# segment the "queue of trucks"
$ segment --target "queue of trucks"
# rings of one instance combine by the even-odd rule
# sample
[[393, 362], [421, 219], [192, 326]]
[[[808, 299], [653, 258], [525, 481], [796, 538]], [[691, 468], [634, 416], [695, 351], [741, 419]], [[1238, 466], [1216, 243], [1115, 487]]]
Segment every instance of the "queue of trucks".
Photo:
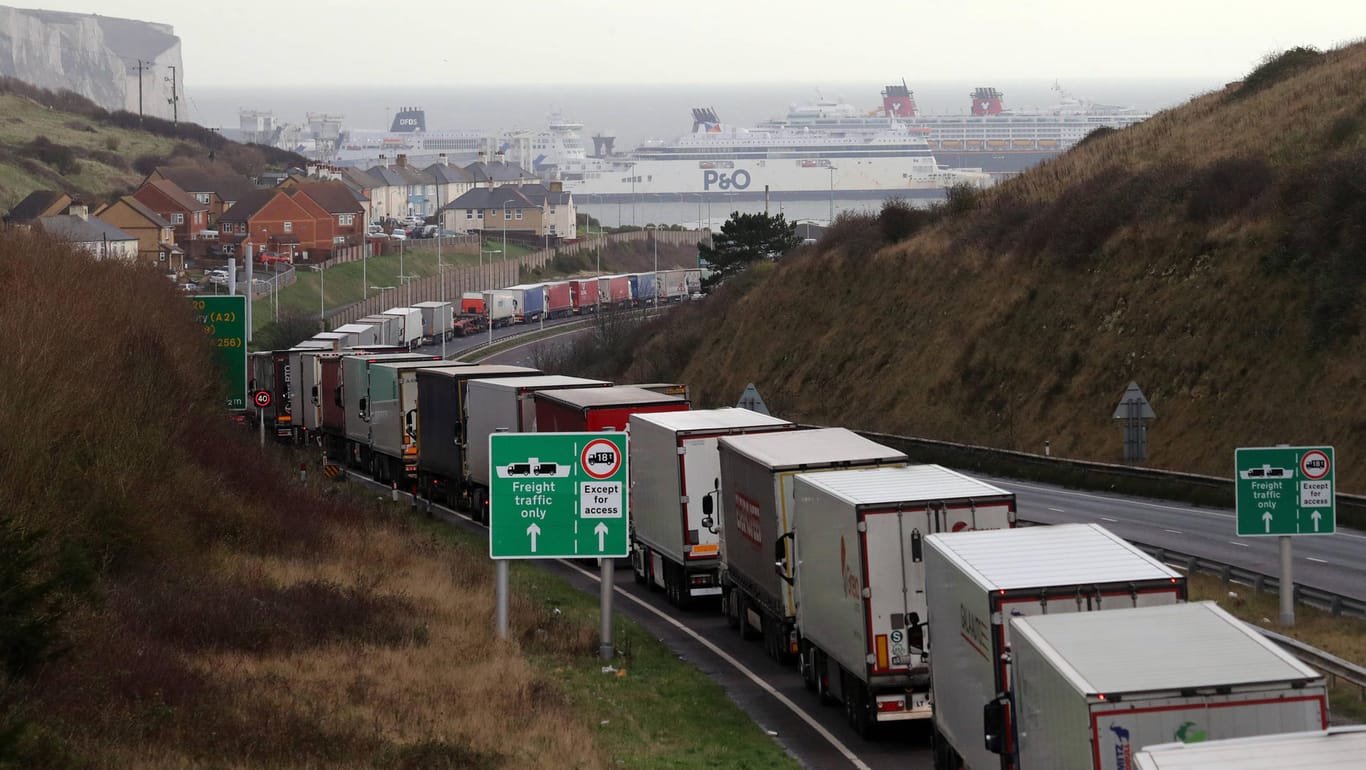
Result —
[[253, 358], [256, 376], [278, 378], [293, 400], [291, 419], [275, 423], [280, 436], [318, 442], [331, 460], [487, 522], [489, 501], [489, 436], [495, 433], [627, 431], [630, 477], [629, 562], [637, 582], [662, 591], [679, 610], [713, 605], [744, 638], [759, 639], [773, 659], [794, 665], [815, 700], [839, 705], [855, 732], [869, 737], [895, 723], [919, 723], [930, 737], [936, 770], [1123, 770], [1185, 767], [1164, 744], [1325, 730], [1328, 712], [1325, 679], [1213, 604], [1187, 602], [1186, 578], [1095, 523], [1017, 528], [1017, 499], [998, 486], [940, 466], [912, 463], [904, 453], [843, 428], [808, 428], [742, 408], [693, 409], [685, 386], [673, 382], [630, 385], [544, 373], [531, 367], [454, 363], [375, 341], [367, 348], [341, 331], [310, 344]]

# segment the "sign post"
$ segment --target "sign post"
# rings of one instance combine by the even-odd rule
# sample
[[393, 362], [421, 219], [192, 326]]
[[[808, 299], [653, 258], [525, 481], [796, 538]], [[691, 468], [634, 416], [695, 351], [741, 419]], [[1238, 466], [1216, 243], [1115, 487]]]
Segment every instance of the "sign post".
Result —
[[489, 545], [491, 558], [499, 561], [497, 632], [506, 639], [506, 563], [507, 559], [599, 558], [602, 566], [602, 658], [612, 657], [611, 604], [614, 559], [628, 555], [628, 470], [625, 432], [596, 432], [592, 433], [495, 433], [490, 435]]
[[216, 359], [223, 368], [228, 386], [226, 404], [227, 409], [239, 411], [246, 409], [247, 387], [247, 377], [246, 296], [200, 296], [192, 299], [192, 306], [202, 330], [211, 340]]
[[271, 393], [267, 390], [257, 390], [252, 393], [253, 404], [257, 407], [259, 420], [260, 442], [261, 447], [265, 447], [265, 411], [270, 405], [272, 401]]
[[1235, 470], [1237, 534], [1241, 537], [1276, 536], [1280, 537], [1281, 577], [1280, 600], [1280, 623], [1287, 626], [1294, 626], [1293, 584], [1291, 536], [1333, 534], [1335, 530], [1335, 460], [1333, 447], [1300, 447], [1279, 446], [1263, 448], [1240, 448], [1235, 451]]

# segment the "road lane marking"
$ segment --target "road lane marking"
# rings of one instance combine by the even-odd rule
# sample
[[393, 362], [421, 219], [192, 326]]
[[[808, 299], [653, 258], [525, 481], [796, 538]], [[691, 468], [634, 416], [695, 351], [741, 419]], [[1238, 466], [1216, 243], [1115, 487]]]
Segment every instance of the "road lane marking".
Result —
[[1101, 516], [1100, 518], [1104, 520], [1105, 521], [1113, 523], [1118, 523], [1118, 519], [1111, 518], [1109, 517]]
[[1061, 513], [1065, 512], [1064, 509], [1053, 507], [1048, 507], [1048, 510]]
[[[710, 641], [672, 617], [617, 586], [613, 586], [614, 592], [627, 599], [672, 625], [692, 638], [729, 664], [799, 717], [824, 738], [858, 770], [871, 770], [870, 766], [861, 761], [850, 749], [805, 711], [740, 662]], [[594, 581], [601, 582], [601, 577], [567, 561], [556, 561]]]
[[1183, 534], [1183, 532], [1177, 530], [1169, 529], [1164, 529], [1164, 531], [1169, 533], [1176, 534]]
[[1306, 557], [1307, 560], [1313, 562], [1324, 564], [1329, 563], [1325, 560], [1313, 557]]
[[1227, 541], [1231, 544], [1240, 547], [1246, 548], [1251, 547], [1246, 543], [1235, 541]]

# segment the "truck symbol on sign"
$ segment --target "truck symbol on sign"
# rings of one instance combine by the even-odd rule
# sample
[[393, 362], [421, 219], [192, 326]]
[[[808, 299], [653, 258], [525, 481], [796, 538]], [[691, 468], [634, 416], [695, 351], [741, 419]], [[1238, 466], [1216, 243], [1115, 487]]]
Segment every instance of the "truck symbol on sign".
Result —
[[587, 463], [594, 465], [609, 465], [615, 463], [616, 459], [615, 453], [608, 451], [598, 451], [587, 456]]
[[571, 466], [565, 464], [553, 462], [541, 462], [539, 458], [533, 457], [523, 462], [510, 463], [504, 466], [496, 466], [495, 470], [498, 478], [527, 477], [548, 477], [562, 478], [570, 476]]
[[1326, 461], [1321, 458], [1313, 458], [1305, 461], [1304, 466], [1307, 470], [1323, 470], [1326, 466]]
[[1245, 479], [1268, 478], [1288, 478], [1294, 475], [1292, 469], [1278, 468], [1272, 467], [1268, 465], [1261, 466], [1263, 467], [1247, 469], [1240, 472], [1241, 478]]

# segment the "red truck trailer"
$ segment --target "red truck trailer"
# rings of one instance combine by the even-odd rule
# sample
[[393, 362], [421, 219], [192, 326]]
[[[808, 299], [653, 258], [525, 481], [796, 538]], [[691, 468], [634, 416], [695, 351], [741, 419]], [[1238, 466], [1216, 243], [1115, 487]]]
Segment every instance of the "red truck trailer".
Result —
[[626, 431], [631, 414], [639, 414], [689, 410], [690, 402], [685, 399], [629, 386], [578, 388], [536, 392], [536, 432], [578, 432], [611, 430]]
[[574, 307], [571, 282], [567, 281], [558, 281], [544, 284], [546, 293], [545, 312], [547, 317], [553, 319], [573, 314]]

